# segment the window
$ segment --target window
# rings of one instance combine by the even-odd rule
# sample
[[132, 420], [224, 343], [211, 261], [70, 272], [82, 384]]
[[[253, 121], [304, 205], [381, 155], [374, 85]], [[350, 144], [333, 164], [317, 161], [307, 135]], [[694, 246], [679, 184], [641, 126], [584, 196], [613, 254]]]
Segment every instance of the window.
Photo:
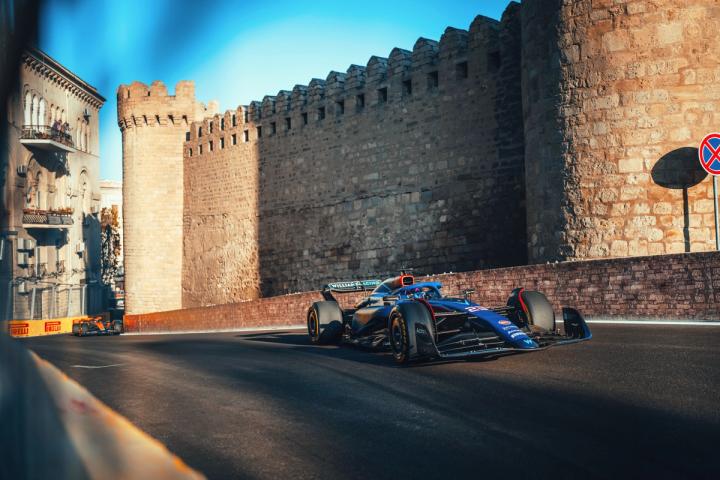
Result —
[[213, 132], [213, 123], [211, 120], [209, 123], [209, 133], [212, 134]]
[[291, 118], [286, 116], [285, 121], [286, 130], [290, 130], [291, 128]]
[[319, 108], [318, 109], [318, 121], [320, 121], [324, 119], [325, 117], [325, 107], [321, 107]]
[[189, 141], [190, 139], [190, 132], [186, 132], [185, 137], [185, 141]]
[[277, 132], [277, 127], [276, 122], [271, 122], [271, 135], [275, 135]]
[[223, 118], [221, 118], [220, 125], [221, 130], [224, 130], [225, 128], [225, 119]]
[[243, 134], [244, 140], [245, 143], [249, 142], [249, 130], [244, 130]]
[[24, 111], [24, 121], [23, 126], [30, 126], [32, 122], [31, 123], [32, 100], [32, 94], [28, 91], [25, 96]]
[[221, 137], [220, 140], [220, 149], [224, 149], [225, 145], [224, 137]]
[[37, 96], [33, 96], [32, 101], [31, 121], [31, 125], [35, 128], [38, 124], [38, 114], [39, 100]]
[[308, 114], [305, 112], [304, 112], [301, 114], [302, 120], [303, 125], [307, 125], [308, 123]]
[[213, 151], [213, 142], [212, 140], [208, 142], [208, 151], [211, 152]]
[[464, 79], [468, 78], [468, 65], [466, 61], [456, 64], [456, 78], [459, 79]]
[[203, 134], [202, 127], [199, 127], [198, 130], [198, 137], [202, 137]]
[[378, 103], [382, 104], [387, 102], [387, 87], [384, 87], [377, 90], [378, 94]]
[[434, 89], [438, 87], [439, 83], [439, 78], [438, 73], [439, 72], [436, 71], [428, 73], [427, 77], [428, 83], [428, 89]]
[[336, 102], [336, 115], [343, 115], [345, 111], [345, 105], [344, 100], [341, 100]]
[[191, 157], [192, 157], [193, 153], [193, 152], [192, 148], [189, 148], [188, 151], [188, 156]]
[[403, 94], [405, 96], [411, 96], [412, 94], [412, 81], [413, 80], [409, 79], [402, 82]]
[[244, 113], [244, 123], [249, 123], [249, 114], [248, 110], [244, 110], [243, 115]]
[[360, 94], [356, 96], [356, 106], [357, 110], [360, 110], [364, 108], [365, 104], [365, 96], [364, 94]]
[[231, 141], [232, 141], [232, 145], [237, 145], [237, 136], [236, 134], [232, 134]]
[[199, 155], [202, 155], [203, 154], [203, 150], [202, 145], [198, 145], [198, 151]]
[[262, 138], [262, 126], [259, 126], [256, 128], [257, 132], [257, 136], [258, 138]]
[[232, 126], [237, 126], [237, 123], [236, 114], [233, 114], [232, 117]]

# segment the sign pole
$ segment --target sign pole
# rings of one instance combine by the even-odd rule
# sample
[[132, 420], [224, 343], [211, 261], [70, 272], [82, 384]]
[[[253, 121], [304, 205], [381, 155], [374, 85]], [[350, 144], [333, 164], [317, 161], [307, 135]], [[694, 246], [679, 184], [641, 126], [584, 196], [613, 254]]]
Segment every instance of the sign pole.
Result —
[[710, 133], [701, 142], [698, 150], [698, 154], [701, 166], [705, 171], [713, 177], [713, 195], [714, 211], [716, 250], [720, 252], [720, 230], [718, 200], [718, 196], [717, 177], [720, 176], [720, 133]]
[[719, 220], [718, 197], [717, 180], [718, 176], [713, 174], [713, 187], [714, 209], [715, 230], [716, 250], [720, 252], [720, 225]]

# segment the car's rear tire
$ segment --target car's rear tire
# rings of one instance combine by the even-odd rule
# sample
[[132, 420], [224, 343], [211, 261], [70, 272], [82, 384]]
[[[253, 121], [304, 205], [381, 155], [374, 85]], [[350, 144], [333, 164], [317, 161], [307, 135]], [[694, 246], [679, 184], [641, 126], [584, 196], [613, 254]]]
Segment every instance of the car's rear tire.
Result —
[[87, 323], [81, 323], [80, 326], [80, 336], [85, 336], [88, 334], [89, 330]]
[[315, 302], [308, 311], [307, 320], [308, 334], [312, 343], [323, 345], [332, 344], [337, 344], [341, 341], [343, 331], [342, 316], [342, 312], [337, 303], [338, 302], [323, 301], [321, 302]]
[[391, 313], [389, 320], [389, 329], [388, 333], [392, 354], [395, 362], [401, 365], [408, 364], [410, 357], [410, 342], [407, 322], [403, 315], [399, 310], [395, 309]]

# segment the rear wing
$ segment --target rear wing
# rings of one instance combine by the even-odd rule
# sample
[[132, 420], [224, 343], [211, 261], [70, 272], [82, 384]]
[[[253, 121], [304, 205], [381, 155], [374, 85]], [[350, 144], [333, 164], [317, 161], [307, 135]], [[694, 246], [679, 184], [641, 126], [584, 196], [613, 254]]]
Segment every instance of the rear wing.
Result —
[[325, 300], [334, 301], [333, 293], [350, 293], [373, 290], [383, 282], [379, 280], [361, 280], [357, 281], [335, 282], [326, 284], [322, 289], [321, 292]]

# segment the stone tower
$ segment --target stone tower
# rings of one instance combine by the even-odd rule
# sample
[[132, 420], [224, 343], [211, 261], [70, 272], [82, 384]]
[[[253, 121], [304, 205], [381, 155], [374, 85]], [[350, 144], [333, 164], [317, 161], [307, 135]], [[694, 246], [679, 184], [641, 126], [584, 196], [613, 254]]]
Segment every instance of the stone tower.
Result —
[[178, 309], [182, 307], [183, 205], [183, 146], [190, 123], [203, 117], [205, 108], [195, 101], [193, 81], [178, 81], [174, 96], [169, 95], [166, 86], [157, 80], [149, 87], [139, 82], [120, 86], [117, 93], [118, 107], [118, 121], [122, 134], [123, 156], [123, 190], [124, 258], [126, 289], [126, 312], [131, 314]]
[[698, 169], [697, 146], [707, 133], [717, 130], [720, 122], [720, 70], [716, 61], [720, 40], [707, 32], [720, 30], [720, 5], [716, 0], [610, 1], [535, 0], [522, 3], [523, 71], [522, 88], [523, 94], [529, 262], [646, 255], [711, 250], [714, 245], [711, 180]]

